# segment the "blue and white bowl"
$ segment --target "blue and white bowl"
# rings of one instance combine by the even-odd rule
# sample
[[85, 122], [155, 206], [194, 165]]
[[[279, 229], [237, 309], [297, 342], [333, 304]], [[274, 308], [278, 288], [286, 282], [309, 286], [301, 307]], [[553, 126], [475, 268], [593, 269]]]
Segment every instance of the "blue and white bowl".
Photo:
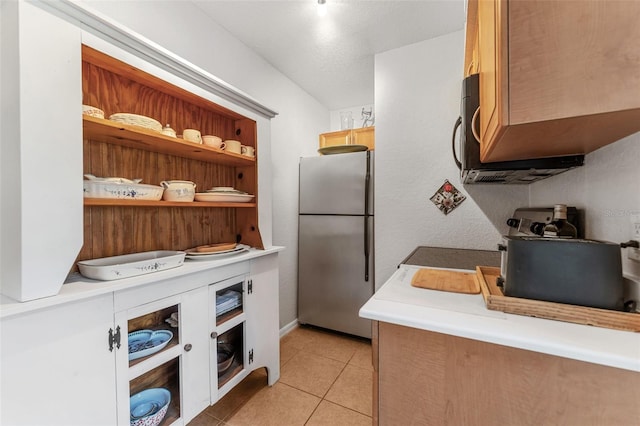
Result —
[[133, 395], [130, 399], [130, 426], [157, 426], [164, 418], [167, 412], [171, 397], [169, 390], [162, 388], [150, 388]]

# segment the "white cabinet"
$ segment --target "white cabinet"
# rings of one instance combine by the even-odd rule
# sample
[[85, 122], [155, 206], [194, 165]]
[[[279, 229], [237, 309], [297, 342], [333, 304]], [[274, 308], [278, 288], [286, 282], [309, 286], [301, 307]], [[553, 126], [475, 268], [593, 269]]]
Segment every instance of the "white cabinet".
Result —
[[247, 321], [250, 326], [248, 330], [248, 339], [256, 349], [254, 351], [253, 369], [261, 367], [266, 367], [268, 374], [268, 385], [272, 385], [280, 378], [279, 329], [279, 283], [278, 260], [277, 255], [270, 255], [251, 260], [250, 282], [251, 286], [247, 300]]
[[[255, 369], [266, 367], [268, 375], [268, 384], [273, 385], [279, 378], [279, 335], [278, 276], [277, 255], [270, 255], [251, 260], [250, 274], [236, 277], [211, 285], [209, 293], [210, 300], [211, 348], [211, 402], [212, 405]], [[229, 354], [233, 354], [233, 362], [229, 360]]]
[[108, 330], [113, 328], [113, 294], [104, 295], [59, 306], [3, 318], [1, 326], [1, 369], [0, 392], [1, 398], [0, 425], [62, 425], [67, 426], [116, 425], [116, 400], [114, 352], [108, 351]]
[[[209, 384], [205, 372], [208, 368], [208, 344], [206, 324], [207, 319], [206, 288], [200, 288], [195, 290], [158, 300], [124, 311], [116, 313], [116, 324], [120, 324], [123, 344], [121, 350], [117, 352], [118, 424], [129, 425], [129, 398], [145, 389], [162, 387], [171, 392], [171, 401], [163, 424], [171, 424], [179, 419], [181, 423], [186, 423], [206, 407], [209, 399]], [[172, 332], [173, 336], [167, 345], [159, 351], [137, 359], [129, 360], [127, 341], [128, 334], [143, 330], [167, 330]], [[177, 328], [165, 321], [173, 316], [177, 321]], [[149, 296], [154, 293], [150, 289]]]
[[0, 225], [2, 241], [0, 277], [3, 294], [19, 301], [26, 301], [54, 295], [58, 293], [83, 243], [82, 224], [83, 219], [82, 194], [81, 49], [79, 29], [25, 1], [0, 1], [2, 34], [0, 52], [2, 65], [1, 96], [0, 165], [3, 181], [12, 182], [1, 187], [0, 196], [3, 210]]
[[248, 326], [247, 321], [247, 300], [250, 296], [249, 280], [247, 275], [241, 275], [213, 284], [209, 287], [210, 342], [210, 367], [211, 404], [213, 404], [229, 391], [251, 372], [250, 365], [253, 361], [254, 345], [247, 337]]

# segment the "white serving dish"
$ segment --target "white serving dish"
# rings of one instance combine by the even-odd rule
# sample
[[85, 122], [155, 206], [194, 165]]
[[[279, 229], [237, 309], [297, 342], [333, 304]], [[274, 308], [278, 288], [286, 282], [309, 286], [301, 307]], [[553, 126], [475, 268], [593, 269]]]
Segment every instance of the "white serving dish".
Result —
[[112, 280], [126, 278], [156, 272], [181, 266], [184, 264], [184, 260], [186, 253], [182, 251], [152, 251], [81, 261], [77, 263], [81, 274], [88, 278], [99, 280]]
[[162, 132], [163, 128], [162, 124], [156, 120], [152, 118], [140, 115], [127, 113], [117, 113], [111, 115], [108, 119], [117, 122], [132, 125], [145, 128], [159, 132]]
[[84, 115], [86, 115], [99, 118], [104, 119], [104, 111], [96, 107], [82, 104], [82, 111]]
[[215, 193], [217, 192], [208, 192], [204, 193], [195, 193], [195, 201], [214, 202], [231, 202], [244, 203], [249, 202], [256, 196], [247, 194], [241, 194], [225, 192]]
[[85, 198], [99, 198], [122, 199], [149, 200], [157, 201], [161, 199], [165, 188], [160, 186], [136, 183], [131, 183], [108, 180], [83, 180], [83, 192]]

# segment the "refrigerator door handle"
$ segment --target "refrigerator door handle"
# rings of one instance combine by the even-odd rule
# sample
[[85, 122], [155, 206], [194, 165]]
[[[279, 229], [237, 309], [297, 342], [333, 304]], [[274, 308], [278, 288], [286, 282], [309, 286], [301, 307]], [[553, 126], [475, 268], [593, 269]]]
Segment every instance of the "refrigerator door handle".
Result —
[[364, 249], [365, 263], [364, 268], [365, 266], [365, 274], [364, 276], [365, 282], [369, 282], [369, 259], [370, 255], [369, 244], [369, 225], [368, 227], [369, 216], [364, 216]]
[[365, 187], [365, 200], [364, 205], [365, 209], [364, 214], [364, 245], [365, 267], [365, 282], [369, 282], [369, 260], [370, 254], [369, 227], [368, 223], [369, 221], [370, 187], [371, 174], [370, 167], [370, 153], [368, 150], [366, 153], [366, 164]]

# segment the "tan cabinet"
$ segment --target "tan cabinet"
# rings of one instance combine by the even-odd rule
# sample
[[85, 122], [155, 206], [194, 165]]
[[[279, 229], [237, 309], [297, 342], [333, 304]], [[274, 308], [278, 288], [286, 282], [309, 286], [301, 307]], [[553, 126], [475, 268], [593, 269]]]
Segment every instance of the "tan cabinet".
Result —
[[569, 2], [558, 0], [546, 1], [471, 0], [468, 11], [465, 75], [478, 68], [480, 76], [479, 134], [481, 145], [481, 160], [486, 162], [588, 153], [640, 130], [640, 58], [636, 41], [640, 38], [640, 2], [612, 1]]
[[640, 395], [640, 373], [464, 338], [381, 322], [373, 322], [374, 399], [373, 410], [374, 425], [528, 425], [631, 424], [640, 414], [637, 402]]
[[319, 137], [319, 148], [323, 148], [331, 146], [346, 145], [362, 145], [367, 146], [369, 150], [375, 150], [375, 127], [365, 127], [361, 128], [352, 129], [320, 134]]

